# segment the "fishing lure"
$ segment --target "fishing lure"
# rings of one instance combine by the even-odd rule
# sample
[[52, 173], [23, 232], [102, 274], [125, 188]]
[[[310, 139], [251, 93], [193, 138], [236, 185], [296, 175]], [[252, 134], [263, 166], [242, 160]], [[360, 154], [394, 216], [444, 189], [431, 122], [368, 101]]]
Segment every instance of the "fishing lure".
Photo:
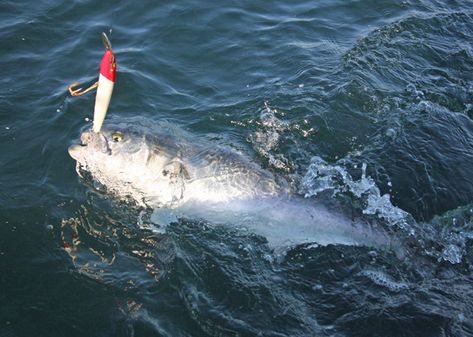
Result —
[[116, 78], [116, 58], [112, 50], [112, 47], [110, 41], [105, 33], [102, 33], [102, 41], [105, 47], [105, 52], [100, 65], [99, 80], [83, 91], [82, 88], [74, 89], [78, 84], [77, 82], [68, 86], [68, 90], [72, 96], [81, 96], [94, 89], [97, 88], [97, 91], [94, 109], [93, 128], [92, 128], [94, 132], [99, 133], [106, 115], [113, 91]]

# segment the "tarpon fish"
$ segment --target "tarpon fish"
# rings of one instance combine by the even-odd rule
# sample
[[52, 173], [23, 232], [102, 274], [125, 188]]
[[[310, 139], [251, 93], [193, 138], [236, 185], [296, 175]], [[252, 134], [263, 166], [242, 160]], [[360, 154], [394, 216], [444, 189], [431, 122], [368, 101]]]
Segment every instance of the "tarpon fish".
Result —
[[119, 197], [133, 198], [138, 204], [155, 209], [158, 221], [163, 218], [158, 214], [172, 214], [171, 219], [182, 217], [222, 224], [232, 224], [245, 227], [267, 238], [269, 243], [275, 245], [314, 242], [318, 244], [337, 244], [383, 246], [389, 241], [385, 235], [370, 228], [367, 224], [349, 219], [340, 213], [332, 212], [310, 200], [290, 194], [285, 184], [271, 173], [234, 150], [197, 139], [168, 124], [155, 124], [151, 127], [144, 120], [133, 120], [126, 123], [108, 124], [98, 133], [86, 131], [81, 134], [81, 144], [69, 146], [69, 153], [77, 162], [78, 170], [84, 170]]

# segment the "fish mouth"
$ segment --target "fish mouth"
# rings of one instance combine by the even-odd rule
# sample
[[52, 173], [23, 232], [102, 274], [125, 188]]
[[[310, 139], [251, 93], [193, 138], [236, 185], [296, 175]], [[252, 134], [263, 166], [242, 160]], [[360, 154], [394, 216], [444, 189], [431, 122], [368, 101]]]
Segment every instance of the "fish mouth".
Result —
[[71, 157], [77, 161], [84, 159], [85, 151], [87, 151], [87, 147], [93, 150], [97, 150], [101, 152], [109, 155], [111, 154], [111, 150], [109, 146], [107, 138], [101, 133], [97, 133], [89, 131], [86, 131], [81, 134], [80, 139], [80, 144], [73, 144], [68, 148], [68, 152]]
[[87, 131], [83, 132], [80, 136], [80, 144], [74, 144], [70, 146], [69, 145], [68, 152], [69, 154], [74, 160], [79, 161], [80, 158], [84, 149], [91, 140], [92, 138], [91, 132]]
[[74, 160], [79, 161], [80, 156], [83, 149], [86, 145], [78, 144], [73, 144], [75, 145], [71, 145], [68, 149], [68, 152], [69, 154]]

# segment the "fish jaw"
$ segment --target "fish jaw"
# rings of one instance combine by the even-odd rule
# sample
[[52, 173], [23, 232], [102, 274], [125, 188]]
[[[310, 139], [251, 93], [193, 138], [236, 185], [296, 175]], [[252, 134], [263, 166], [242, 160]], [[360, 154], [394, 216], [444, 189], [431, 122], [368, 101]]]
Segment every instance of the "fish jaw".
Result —
[[79, 162], [82, 156], [83, 146], [82, 146], [78, 144], [73, 144], [68, 148], [68, 152], [71, 157], [75, 160]]
[[86, 131], [81, 134], [80, 141], [81, 139], [81, 144], [73, 144], [68, 148], [68, 152], [71, 157], [78, 162], [84, 161], [86, 157], [86, 151], [94, 150], [100, 153], [106, 154], [110, 154], [110, 150], [107, 139], [101, 133], [97, 133], [90, 131]]

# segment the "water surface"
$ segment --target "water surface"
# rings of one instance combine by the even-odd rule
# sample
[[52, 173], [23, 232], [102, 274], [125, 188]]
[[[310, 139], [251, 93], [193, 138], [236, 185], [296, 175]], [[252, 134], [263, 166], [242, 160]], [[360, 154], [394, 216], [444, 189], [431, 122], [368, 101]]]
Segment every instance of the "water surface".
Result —
[[[228, 1], [140, 2], [86, 1], [64, 2], [50, 0], [31, 3], [8, 1], [0, 2], [0, 290], [0, 336], [465, 336], [473, 334], [472, 268], [473, 160], [473, 7], [469, 1], [360, 0], [330, 1]], [[388, 233], [403, 244], [403, 252], [365, 247], [303, 243], [275, 249], [263, 235], [229, 225], [214, 226], [184, 219], [167, 227], [165, 233], [156, 232], [145, 211], [110, 196], [78, 177], [67, 149], [91, 123], [94, 94], [72, 99], [64, 89], [73, 82], [94, 83], [103, 51], [100, 32], [108, 32], [118, 59], [117, 80], [108, 118], [115, 121], [136, 116], [155, 122], [167, 120], [197, 137], [229, 146], [290, 183], [296, 194], [336, 205], [334, 212], [344, 212]]]

